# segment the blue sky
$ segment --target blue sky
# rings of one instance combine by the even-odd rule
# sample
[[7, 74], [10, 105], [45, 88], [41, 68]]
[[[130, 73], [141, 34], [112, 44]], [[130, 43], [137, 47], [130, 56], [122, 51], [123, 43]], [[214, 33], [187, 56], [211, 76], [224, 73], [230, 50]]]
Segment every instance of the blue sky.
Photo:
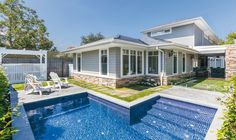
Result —
[[236, 31], [236, 7], [235, 9], [236, 0], [32, 0], [26, 1], [26, 5], [36, 10], [40, 18], [44, 19], [50, 35], [50, 39], [54, 41], [55, 46], [60, 50], [63, 50], [67, 47], [72, 45], [79, 46], [80, 42], [80, 36], [100, 32], [106, 36], [112, 36], [118, 34], [120, 34], [138, 38], [142, 36], [141, 31], [145, 29], [156, 25], [170, 22], [175, 20], [202, 16], [208, 23], [220, 38], [224, 38], [229, 32]]

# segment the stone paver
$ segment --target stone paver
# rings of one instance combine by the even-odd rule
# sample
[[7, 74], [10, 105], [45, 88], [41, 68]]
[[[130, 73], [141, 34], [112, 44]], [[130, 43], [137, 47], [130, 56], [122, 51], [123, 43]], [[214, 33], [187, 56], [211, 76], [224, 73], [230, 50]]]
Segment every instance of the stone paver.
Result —
[[25, 93], [22, 89], [22, 91], [18, 91], [18, 101], [21, 102], [25, 103], [32, 102], [45, 99], [57, 97], [76, 93], [86, 92], [86, 89], [82, 88], [81, 87], [70, 84], [71, 85], [67, 88], [62, 88], [61, 91], [58, 89], [52, 89], [52, 92], [50, 93], [44, 92], [42, 96], [41, 97], [38, 93], [26, 94]]
[[174, 86], [174, 87], [160, 92], [160, 94], [164, 95], [168, 95], [176, 97], [184, 98], [190, 100], [194, 100], [192, 101], [207, 103], [207, 104], [220, 105], [221, 101], [220, 103], [219, 98], [222, 98], [224, 94], [222, 93], [210, 91], [201, 90], [190, 88], [182, 87], [178, 86]]

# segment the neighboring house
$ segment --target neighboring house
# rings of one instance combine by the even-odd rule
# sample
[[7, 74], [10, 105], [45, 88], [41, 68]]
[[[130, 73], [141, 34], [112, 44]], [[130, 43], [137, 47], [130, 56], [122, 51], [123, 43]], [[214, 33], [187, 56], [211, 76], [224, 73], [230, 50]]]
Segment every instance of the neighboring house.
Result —
[[198, 17], [190, 19], [178, 21], [171, 23], [158, 26], [143, 31], [144, 37], [141, 39], [137, 39], [120, 35], [113, 37], [104, 39], [65, 51], [65, 53], [73, 54], [74, 76], [79, 79], [89, 82], [114, 87], [121, 87], [131, 83], [135, 83], [146, 78], [154, 80], [159, 84], [168, 84], [171, 80], [187, 76], [193, 75], [193, 68], [198, 66], [207, 67], [218, 67], [225, 68], [224, 60], [226, 47], [218, 46], [220, 41], [212, 30], [202, 17]]

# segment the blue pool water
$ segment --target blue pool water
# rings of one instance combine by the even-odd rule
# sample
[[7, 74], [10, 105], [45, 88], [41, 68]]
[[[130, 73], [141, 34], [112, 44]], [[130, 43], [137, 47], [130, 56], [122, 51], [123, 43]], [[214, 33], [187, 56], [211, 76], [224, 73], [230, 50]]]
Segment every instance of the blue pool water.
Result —
[[48, 139], [52, 140], [57, 139], [69, 140], [80, 139], [95, 139], [110, 140], [114, 139], [131, 140], [135, 139], [139, 140], [158, 139], [174, 139], [178, 140], [183, 139], [204, 139], [216, 111], [215, 109], [165, 98], [159, 98], [131, 108], [130, 110], [95, 97], [85, 93], [85, 94], [77, 96], [48, 100], [24, 105], [35, 137], [37, 139], [47, 140]]

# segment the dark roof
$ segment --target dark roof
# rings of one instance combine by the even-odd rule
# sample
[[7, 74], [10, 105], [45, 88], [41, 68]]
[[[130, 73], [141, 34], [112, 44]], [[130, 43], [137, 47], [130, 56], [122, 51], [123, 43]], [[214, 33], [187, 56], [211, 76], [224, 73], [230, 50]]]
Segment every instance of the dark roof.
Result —
[[136, 43], [144, 45], [148, 45], [148, 44], [139, 39], [133, 38], [126, 36], [121, 35], [117, 35], [113, 38], [116, 39], [127, 41]]

